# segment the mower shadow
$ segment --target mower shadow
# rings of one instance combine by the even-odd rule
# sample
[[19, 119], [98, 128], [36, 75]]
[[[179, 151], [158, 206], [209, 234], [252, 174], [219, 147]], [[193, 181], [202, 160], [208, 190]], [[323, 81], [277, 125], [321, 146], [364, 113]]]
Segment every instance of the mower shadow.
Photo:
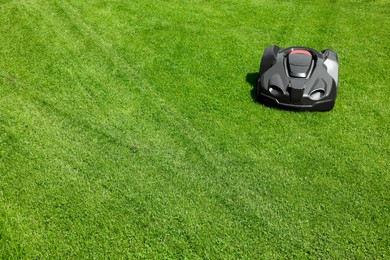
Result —
[[250, 94], [254, 102], [262, 105], [269, 108], [274, 108], [276, 107], [272, 104], [270, 104], [266, 103], [257, 97], [256, 89], [257, 81], [259, 74], [258, 72], [253, 72], [255, 73], [247, 73], [246, 78], [246, 80], [252, 87], [251, 91], [250, 89]]
[[254, 102], [258, 102], [257, 96], [256, 93], [256, 85], [259, 73], [257, 72], [253, 73], [247, 73], [246, 77], [246, 81], [252, 86], [250, 93], [251, 96], [254, 101]]

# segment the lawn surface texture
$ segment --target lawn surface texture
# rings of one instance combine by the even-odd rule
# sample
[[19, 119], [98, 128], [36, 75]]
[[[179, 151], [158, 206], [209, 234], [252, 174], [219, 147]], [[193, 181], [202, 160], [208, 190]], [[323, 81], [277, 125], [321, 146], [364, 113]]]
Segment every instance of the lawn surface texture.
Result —
[[[390, 50], [390, 1], [246, 1], [166, 0], [104, 1], [0, 0], [0, 258], [195, 258], [216, 259], [302, 257], [325, 258], [389, 258], [390, 188], [390, 88], [389, 84]], [[284, 47], [299, 45], [321, 50], [329, 48], [338, 52], [340, 65], [338, 96], [334, 110], [323, 113], [298, 113], [269, 108], [255, 102], [253, 85], [264, 48], [274, 44]]]

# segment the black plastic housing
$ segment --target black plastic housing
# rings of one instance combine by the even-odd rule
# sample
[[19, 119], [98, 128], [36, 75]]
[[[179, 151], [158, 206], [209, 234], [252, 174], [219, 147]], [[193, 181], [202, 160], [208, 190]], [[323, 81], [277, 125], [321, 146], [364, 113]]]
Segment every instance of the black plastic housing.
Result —
[[265, 49], [260, 65], [259, 75], [256, 86], [256, 92], [258, 100], [267, 105], [293, 110], [306, 111], [326, 111], [331, 110], [334, 106], [337, 94], [338, 82], [338, 56], [334, 51], [327, 49], [319, 52], [311, 48], [298, 46], [282, 49], [275, 45]]

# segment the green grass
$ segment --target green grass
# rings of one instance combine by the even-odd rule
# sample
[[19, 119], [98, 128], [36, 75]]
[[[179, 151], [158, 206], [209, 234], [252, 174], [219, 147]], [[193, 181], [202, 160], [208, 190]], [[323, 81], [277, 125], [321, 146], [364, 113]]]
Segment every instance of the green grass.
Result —
[[[0, 0], [0, 258], [222, 258], [390, 258], [390, 207], [390, 88], [389, 84], [390, 50], [390, 3], [386, 1], [259, 1], [210, 1], [202, 0], [180, 1], [108, 1]], [[258, 68], [263, 49], [273, 43], [281, 46], [302, 45], [320, 49], [331, 48], [340, 55], [340, 85], [335, 109], [325, 113], [296, 113], [269, 108], [254, 102], [251, 81]]]

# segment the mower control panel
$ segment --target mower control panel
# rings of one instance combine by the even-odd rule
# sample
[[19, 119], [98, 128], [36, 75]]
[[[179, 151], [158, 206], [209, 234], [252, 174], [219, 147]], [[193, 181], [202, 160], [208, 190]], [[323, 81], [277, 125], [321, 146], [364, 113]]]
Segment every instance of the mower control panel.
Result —
[[312, 54], [309, 51], [296, 49], [297, 50], [292, 50], [287, 56], [287, 67], [290, 77], [301, 78], [305, 78], [309, 75], [312, 68], [312, 64], [313, 58]]

